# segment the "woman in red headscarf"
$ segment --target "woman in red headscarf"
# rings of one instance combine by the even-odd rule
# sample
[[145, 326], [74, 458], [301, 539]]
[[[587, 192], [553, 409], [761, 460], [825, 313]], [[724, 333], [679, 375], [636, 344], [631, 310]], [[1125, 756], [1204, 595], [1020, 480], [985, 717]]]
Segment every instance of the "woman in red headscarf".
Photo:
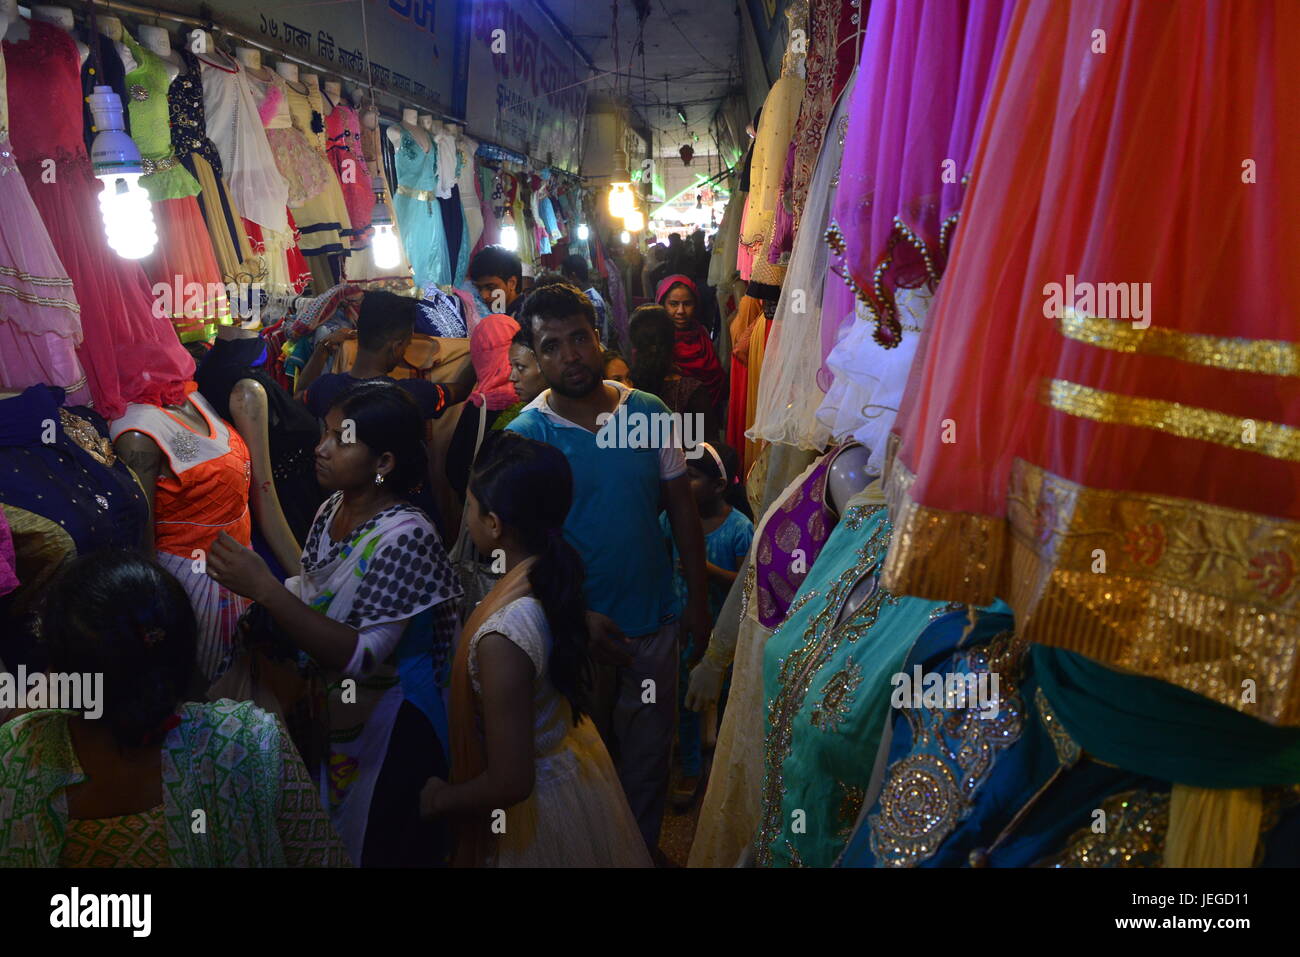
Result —
[[702, 381], [708, 390], [715, 408], [722, 410], [727, 396], [727, 380], [707, 332], [696, 318], [699, 296], [696, 283], [685, 275], [673, 274], [662, 280], [656, 289], [656, 302], [665, 308], [673, 322], [675, 337], [674, 360], [682, 374]]

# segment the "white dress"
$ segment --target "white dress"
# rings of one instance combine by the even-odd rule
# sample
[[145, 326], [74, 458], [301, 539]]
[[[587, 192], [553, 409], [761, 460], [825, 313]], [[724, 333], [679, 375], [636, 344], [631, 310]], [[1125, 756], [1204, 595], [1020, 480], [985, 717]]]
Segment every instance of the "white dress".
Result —
[[289, 187], [277, 167], [248, 78], [242, 66], [226, 67], [201, 59], [201, 74], [207, 130], [220, 155], [230, 194], [242, 215], [267, 231], [289, 237], [287, 210]]
[[543, 607], [537, 599], [525, 595], [491, 615], [472, 635], [468, 663], [474, 693], [481, 695], [477, 657], [479, 640], [488, 632], [502, 634], [528, 654], [536, 669], [534, 692], [535, 781], [532, 793], [524, 801], [505, 810], [505, 833], [500, 835], [486, 866], [511, 867], [621, 867], [650, 866], [650, 859], [606, 749], [589, 716], [574, 727], [569, 702], [552, 686], [547, 669], [552, 642]]

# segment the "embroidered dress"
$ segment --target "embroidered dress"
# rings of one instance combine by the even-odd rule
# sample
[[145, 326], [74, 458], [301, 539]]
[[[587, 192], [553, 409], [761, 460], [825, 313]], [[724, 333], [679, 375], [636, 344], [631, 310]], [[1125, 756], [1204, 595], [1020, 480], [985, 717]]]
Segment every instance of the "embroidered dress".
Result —
[[[346, 867], [350, 863], [316, 796], [313, 785], [289, 737], [275, 717], [250, 703], [224, 699], [211, 703], [183, 703], [176, 709], [180, 724], [168, 731], [162, 746], [163, 804], [129, 824], [122, 818], [97, 822], [69, 820], [66, 789], [86, 780], [68, 733], [69, 711], [46, 710], [30, 712], [0, 726], [0, 791], [9, 801], [0, 821], [0, 867], [110, 866], [235, 867]], [[119, 843], [108, 839], [110, 832], [126, 830], [135, 851], [124, 860]], [[205, 809], [208, 829], [197, 834], [192, 826], [195, 808]], [[163, 841], [157, 838], [160, 816]]]
[[15, 392], [40, 383], [58, 386], [68, 391], [70, 405], [89, 403], [91, 397], [76, 349], [82, 339], [82, 324], [75, 290], [63, 267], [21, 175], [10, 143], [5, 59], [0, 50], [0, 388]]
[[341, 541], [333, 541], [328, 529], [343, 499], [339, 491], [322, 504], [303, 549], [302, 574], [284, 584], [315, 610], [361, 631], [358, 649], [345, 671], [355, 689], [345, 694], [340, 673], [327, 674], [328, 755], [321, 779], [321, 799], [353, 859], [362, 864], [372, 797], [389, 749], [390, 736], [403, 703], [409, 701], [423, 710], [445, 743], [446, 721], [443, 698], [456, 626], [455, 600], [463, 591], [428, 516], [413, 506], [400, 503], [380, 512]]
[[[350, 247], [346, 239], [352, 232], [349, 209], [340, 180], [335, 174], [327, 178], [323, 192], [304, 208], [294, 211], [300, 234], [300, 245], [305, 256], [318, 256], [333, 254], [348, 255]], [[304, 82], [305, 93], [286, 81], [289, 107], [296, 127], [302, 131], [316, 155], [328, 164], [326, 125], [326, 106], [320, 87]], [[320, 282], [326, 288], [333, 283], [324, 283], [323, 271], [328, 269], [323, 260], [311, 260], [314, 269], [322, 274]]]
[[394, 204], [406, 252], [412, 265], [417, 286], [422, 288], [431, 283], [440, 286], [453, 282], [440, 206], [437, 200], [437, 152], [431, 142], [429, 152], [424, 151], [404, 127], [395, 159], [398, 183]]
[[370, 225], [375, 199], [371, 186], [371, 174], [362, 151], [360, 122], [355, 111], [345, 102], [333, 103], [326, 94], [322, 94], [329, 109], [325, 118], [328, 158], [339, 180], [348, 213], [350, 227], [346, 232], [350, 250], [355, 253], [369, 249]]
[[129, 402], [180, 401], [194, 365], [166, 318], [155, 317], [149, 285], [140, 267], [111, 251], [97, 217], [99, 184], [92, 174], [80, 120], [80, 87], [77, 50], [71, 37], [59, 28], [39, 21], [30, 21], [28, 39], [3, 45], [8, 70], [7, 89], [14, 156], [56, 252], [77, 293], [83, 338], [77, 352], [98, 411], [108, 419], [121, 415]]
[[173, 79], [167, 93], [173, 154], [199, 184], [200, 190], [196, 198], [203, 216], [223, 281], [250, 284], [265, 281], [265, 263], [254, 255], [240, 213], [226, 186], [220, 154], [207, 134], [201, 66], [187, 47], [178, 51], [185, 69]]
[[[835, 451], [814, 462], [787, 486], [756, 524], [748, 556], [742, 570], [742, 597], [732, 618], [724, 606], [704, 658], [719, 671], [732, 667], [731, 685], [688, 864], [692, 867], [732, 867], [752, 840], [759, 822], [759, 785], [762, 779], [764, 722], [763, 662], [766, 645], [773, 629], [783, 621], [795, 594], [822, 550], [834, 518], [823, 502], [827, 473]], [[805, 561], [795, 563], [793, 552], [802, 548]]]
[[506, 827], [481, 865], [501, 867], [650, 867], [650, 859], [610, 757], [589, 715], [575, 727], [569, 702], [551, 683], [548, 668], [553, 642], [543, 607], [534, 597], [519, 597], [490, 616], [470, 637], [469, 670], [475, 696], [481, 698], [478, 658], [479, 641], [490, 632], [503, 635], [528, 655], [536, 672], [533, 687], [534, 747], [534, 788], [525, 801], [505, 809]]
[[[941, 603], [896, 596], [880, 586], [878, 578], [892, 532], [877, 482], [853, 500], [812, 567], [785, 620], [768, 640], [764, 656], [764, 695], [767, 724], [763, 746], [764, 766], [755, 859], [762, 866], [830, 866], [848, 839], [866, 793], [889, 710], [891, 679]], [[846, 602], [861, 582], [869, 591], [853, 611], [847, 611]]]
[[170, 317], [182, 342], [210, 340], [217, 325], [230, 323], [230, 314], [222, 279], [202, 215], [195, 198], [200, 190], [199, 184], [172, 152], [167, 95], [170, 82], [163, 61], [124, 32], [123, 38], [139, 66], [125, 75], [134, 139], [150, 172], [140, 178], [140, 184], [148, 191], [158, 231], [158, 244], [153, 254], [142, 262], [157, 295], [159, 284], [170, 291]]
[[199, 624], [198, 667], [209, 681], [215, 681], [229, 664], [238, 619], [250, 602], [223, 587], [209, 576], [194, 570], [195, 552], [205, 553], [222, 530], [246, 547], [252, 542], [249, 497], [251, 469], [248, 450], [239, 434], [218, 416], [198, 391], [190, 392], [189, 401], [206, 422], [207, 434], [201, 434], [159, 406], [134, 404], [110, 426], [113, 440], [128, 431], [138, 431], [153, 440], [166, 459], [172, 475], [159, 475], [154, 498], [155, 545], [158, 561], [178, 579], [191, 599]]

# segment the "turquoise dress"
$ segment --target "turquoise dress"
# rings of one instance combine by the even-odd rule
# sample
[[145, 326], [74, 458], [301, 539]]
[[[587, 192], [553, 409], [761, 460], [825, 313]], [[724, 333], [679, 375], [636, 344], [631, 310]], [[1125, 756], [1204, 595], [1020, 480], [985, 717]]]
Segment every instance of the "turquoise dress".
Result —
[[447, 285], [452, 283], [452, 268], [439, 204], [435, 192], [438, 186], [436, 148], [424, 151], [404, 127], [400, 145], [394, 156], [399, 186], [393, 196], [393, 204], [400, 231], [417, 286], [422, 288], [428, 284]]
[[918, 636], [946, 609], [943, 603], [893, 595], [878, 585], [853, 613], [838, 619], [849, 595], [863, 578], [875, 579], [889, 547], [892, 530], [883, 504], [854, 504], [846, 510], [802, 584], [786, 618], [769, 639], [765, 649], [764, 686], [767, 715], [759, 826], [754, 857], [760, 866], [831, 866], [849, 838], [865, 797], [890, 707], [891, 677], [898, 672]]

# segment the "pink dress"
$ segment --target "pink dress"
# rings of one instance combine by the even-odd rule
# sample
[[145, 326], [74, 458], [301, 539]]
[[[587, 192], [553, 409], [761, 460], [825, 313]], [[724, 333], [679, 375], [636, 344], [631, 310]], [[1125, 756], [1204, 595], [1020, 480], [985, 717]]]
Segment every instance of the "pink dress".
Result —
[[371, 176], [361, 149], [361, 131], [359, 119], [353, 108], [343, 102], [333, 104], [325, 94], [326, 105], [333, 105], [325, 120], [328, 143], [328, 157], [340, 183], [352, 228], [345, 233], [354, 252], [368, 248], [371, 231], [370, 224], [375, 200], [371, 185]]
[[0, 390], [19, 391], [42, 382], [66, 389], [68, 405], [84, 404], [90, 401], [85, 375], [75, 351], [82, 338], [80, 310], [73, 287], [57, 255], [17, 167], [9, 141], [4, 57], [0, 54]]
[[9, 70], [7, 87], [11, 116], [14, 156], [56, 252], [73, 283], [81, 309], [83, 340], [78, 349], [97, 411], [110, 420], [119, 417], [130, 402], [173, 403], [183, 400], [185, 382], [193, 376], [194, 362], [178, 341], [168, 317], [157, 314], [148, 283], [139, 264], [121, 258], [108, 246], [98, 212], [98, 181], [94, 178], [83, 140], [79, 59], [73, 39], [57, 27], [30, 20], [27, 40], [2, 44]]

